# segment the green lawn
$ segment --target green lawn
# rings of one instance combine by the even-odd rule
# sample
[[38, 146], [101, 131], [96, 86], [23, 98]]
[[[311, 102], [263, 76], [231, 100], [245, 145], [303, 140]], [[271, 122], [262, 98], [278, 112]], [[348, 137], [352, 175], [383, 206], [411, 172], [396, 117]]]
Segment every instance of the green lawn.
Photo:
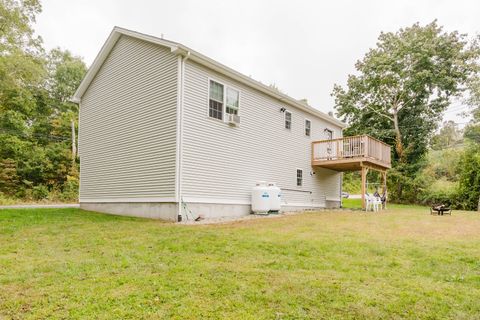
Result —
[[342, 199], [342, 206], [343, 208], [352, 209], [361, 209], [362, 207], [361, 203], [361, 199], [343, 198]]
[[214, 225], [186, 226], [150, 220], [111, 216], [71, 209], [0, 210], [0, 319], [43, 319], [47, 318], [124, 319], [154, 318], [193, 319], [211, 318], [226, 319], [372, 319], [419, 318], [480, 319], [480, 214], [454, 211], [453, 216], [430, 216], [424, 207], [394, 207], [381, 213], [329, 211]]

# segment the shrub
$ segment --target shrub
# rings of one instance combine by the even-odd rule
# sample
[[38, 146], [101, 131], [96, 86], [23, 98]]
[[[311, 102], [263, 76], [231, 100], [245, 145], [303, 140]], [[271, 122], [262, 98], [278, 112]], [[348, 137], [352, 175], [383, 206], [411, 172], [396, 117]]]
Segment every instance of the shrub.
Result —
[[0, 161], [0, 192], [11, 195], [14, 193], [15, 188], [18, 183], [18, 177], [16, 173], [16, 162], [11, 159], [4, 159]]
[[461, 207], [458, 202], [458, 192], [456, 188], [451, 190], [430, 190], [423, 195], [421, 200], [422, 204], [432, 205], [437, 204], [444, 204], [448, 206], [452, 206], [455, 210]]
[[459, 196], [461, 207], [468, 210], [477, 210], [480, 205], [480, 144], [476, 144], [472, 143], [467, 149], [460, 162]]
[[61, 194], [60, 195], [60, 200], [65, 201], [71, 201], [75, 202], [78, 201], [78, 195], [79, 183], [78, 178], [77, 178], [73, 176], [67, 176], [67, 180], [64, 184], [63, 190]]
[[32, 196], [34, 200], [41, 200], [45, 199], [49, 196], [49, 192], [48, 188], [44, 185], [37, 185], [32, 188]]
[[9, 197], [4, 194], [5, 193], [0, 192], [0, 205], [12, 205], [16, 203], [16, 200]]

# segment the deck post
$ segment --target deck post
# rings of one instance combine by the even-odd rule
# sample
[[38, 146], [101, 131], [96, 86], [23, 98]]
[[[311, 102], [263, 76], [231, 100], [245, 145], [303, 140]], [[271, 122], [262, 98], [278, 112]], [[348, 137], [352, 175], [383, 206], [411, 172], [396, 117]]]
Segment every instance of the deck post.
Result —
[[365, 209], [366, 207], [365, 197], [366, 189], [366, 177], [367, 173], [366, 166], [365, 168], [362, 164], [361, 169], [361, 185], [362, 183], [361, 189], [362, 195], [361, 193], [362, 201], [362, 208]]
[[388, 192], [387, 187], [387, 173], [385, 170], [382, 174], [382, 178], [383, 188], [382, 193], [386, 194], [385, 195], [385, 197], [384, 208], [382, 209], [386, 209], [387, 207]]

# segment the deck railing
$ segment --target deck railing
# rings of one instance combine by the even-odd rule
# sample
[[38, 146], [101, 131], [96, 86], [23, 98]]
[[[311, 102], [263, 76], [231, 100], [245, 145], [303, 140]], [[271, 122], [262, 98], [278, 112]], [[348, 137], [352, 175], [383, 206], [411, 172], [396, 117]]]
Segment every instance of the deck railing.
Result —
[[321, 161], [336, 160], [360, 158], [368, 158], [376, 160], [386, 165], [391, 166], [391, 147], [383, 142], [379, 140], [366, 135], [359, 136], [355, 136], [339, 138], [338, 139], [326, 140], [312, 142], [312, 161]]

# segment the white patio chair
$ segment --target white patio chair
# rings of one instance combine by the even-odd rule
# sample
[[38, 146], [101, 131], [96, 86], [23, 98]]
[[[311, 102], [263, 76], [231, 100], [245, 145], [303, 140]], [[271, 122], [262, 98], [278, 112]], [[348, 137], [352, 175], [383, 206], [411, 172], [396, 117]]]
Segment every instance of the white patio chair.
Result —
[[380, 197], [373, 197], [373, 207], [375, 212], [378, 212], [382, 207], [382, 201]]
[[381, 207], [382, 203], [380, 198], [378, 197], [372, 196], [368, 194], [365, 194], [366, 207], [366, 211], [370, 211], [378, 212]]
[[365, 211], [373, 210], [373, 201], [372, 197], [368, 194], [365, 194], [365, 200], [366, 206]]

